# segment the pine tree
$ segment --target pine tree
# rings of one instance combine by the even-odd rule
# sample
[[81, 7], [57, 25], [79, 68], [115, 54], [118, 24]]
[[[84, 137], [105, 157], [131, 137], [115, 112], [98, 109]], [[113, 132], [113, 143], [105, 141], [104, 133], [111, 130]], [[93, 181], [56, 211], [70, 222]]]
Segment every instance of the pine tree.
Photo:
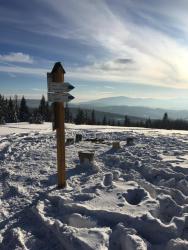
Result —
[[92, 110], [91, 117], [91, 125], [95, 125], [96, 124], [95, 111], [96, 110]]
[[66, 103], [65, 110], [65, 121], [68, 122], [72, 122], [73, 118], [72, 119], [72, 114], [70, 109], [68, 103]]
[[49, 105], [48, 101], [47, 103], [46, 101], [45, 111], [46, 109], [45, 114], [46, 112], [46, 117], [45, 121], [48, 122], [52, 121], [51, 120], [51, 111]]
[[130, 121], [127, 115], [126, 114], [124, 121], [124, 126], [130, 126]]
[[0, 97], [0, 124], [5, 124], [5, 120], [4, 105], [4, 98], [1, 94]]
[[14, 114], [14, 107], [12, 99], [10, 98], [8, 102], [7, 117], [7, 122], [10, 123], [14, 122], [14, 117], [15, 119]]
[[88, 113], [89, 112], [85, 111], [85, 123], [87, 124], [91, 123], [90, 122], [88, 118]]
[[18, 98], [16, 94], [14, 97], [13, 104], [14, 102], [14, 112], [15, 122], [18, 122], [19, 121], [18, 117], [19, 115], [19, 111]]
[[29, 118], [29, 123], [32, 124], [42, 124], [43, 123], [43, 119], [41, 115], [42, 114], [40, 114], [38, 109], [34, 109], [32, 112], [32, 113]]
[[19, 111], [19, 120], [22, 122], [28, 121], [29, 117], [29, 111], [28, 107], [26, 103], [26, 101], [24, 97], [24, 95], [21, 100]]
[[39, 113], [41, 116], [43, 121], [44, 120], [45, 121], [47, 119], [46, 114], [46, 103], [44, 95], [43, 95], [40, 101], [39, 108]]
[[75, 123], [78, 124], [84, 124], [85, 123], [85, 119], [83, 109], [82, 111], [79, 107], [75, 120]]
[[163, 121], [167, 121], [168, 119], [168, 115], [169, 114], [165, 113], [164, 112]]
[[2, 109], [3, 111], [3, 115], [5, 122], [8, 122], [9, 118], [8, 107], [8, 101], [7, 97], [6, 100], [3, 96], [3, 105]]
[[107, 120], [105, 115], [102, 122], [103, 125], [107, 125]]
[[168, 114], [166, 113], [165, 112], [162, 120], [162, 128], [168, 129], [169, 127], [169, 123]]
[[152, 123], [150, 118], [148, 118], [147, 120], [146, 118], [145, 125], [146, 128], [151, 128], [152, 127]]

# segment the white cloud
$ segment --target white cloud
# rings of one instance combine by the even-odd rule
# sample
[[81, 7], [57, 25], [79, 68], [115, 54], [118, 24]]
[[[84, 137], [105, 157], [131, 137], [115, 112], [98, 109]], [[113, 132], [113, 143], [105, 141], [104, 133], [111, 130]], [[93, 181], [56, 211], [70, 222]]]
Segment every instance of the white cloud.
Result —
[[[43, 33], [57, 37], [75, 40], [75, 43], [83, 43], [88, 45], [105, 51], [107, 56], [100, 58], [91, 55], [85, 59], [91, 62], [89, 66], [78, 67], [70, 67], [67, 71], [66, 75], [76, 79], [93, 80], [100, 80], [118, 82], [125, 82], [142, 83], [152, 85], [165, 86], [179, 88], [188, 88], [188, 76], [187, 72], [188, 58], [188, 48], [187, 43], [181, 41], [188, 39], [188, 30], [187, 26], [188, 20], [187, 12], [188, 4], [188, 0], [172, 0], [144, 1], [137, 0], [115, 1], [115, 4], [107, 4], [111, 1], [98, 0], [92, 1], [84, 0], [80, 1], [76, 0], [40, 0], [45, 6], [49, 5], [51, 10], [50, 15], [37, 15], [36, 19], [19, 20], [22, 27], [33, 32]], [[38, 68], [30, 68], [1, 66], [0, 71], [29, 74], [43, 74], [45, 70]], [[182, 37], [172, 36], [170, 32], [181, 31]], [[13, 22], [19, 18], [15, 13], [11, 17]], [[131, 63], [122, 63], [122, 61], [117, 59], [129, 59]], [[31, 63], [32, 58], [28, 57], [24, 59]], [[6, 56], [0, 55], [0, 61], [2, 56], [6, 62]], [[138, 22], [139, 18], [142, 18], [142, 23]]]
[[115, 89], [115, 87], [106, 85], [104, 85], [104, 88], [111, 89]]
[[30, 64], [34, 62], [31, 56], [27, 54], [25, 54], [21, 52], [10, 52], [12, 53], [2, 55], [1, 53], [0, 56], [0, 62], [9, 62], [24, 63], [28, 63]]
[[37, 91], [42, 92], [44, 90], [42, 89], [36, 88], [32, 88], [32, 91]]
[[[175, 1], [160, 0], [157, 4], [150, 4], [146, 1], [141, 1], [137, 0], [133, 1], [118, 1], [117, 5], [121, 3], [124, 15], [122, 16], [118, 10], [115, 11], [114, 6], [109, 5], [108, 2], [102, 0], [90, 1], [84, 0], [80, 1], [74, 0], [65, 1], [57, 0], [45, 0], [56, 14], [57, 19], [49, 19], [47, 15], [44, 19], [48, 25], [42, 32], [48, 31], [52, 36], [57, 36], [68, 39], [75, 39], [75, 42], [80, 42], [85, 43], [91, 47], [96, 46], [101, 50], [105, 50], [108, 56], [101, 59], [92, 57], [92, 65], [74, 68], [70, 68], [70, 75], [76, 78], [83, 79], [93, 79], [125, 82], [125, 81], [155, 85], [173, 87], [188, 88], [188, 76], [187, 72], [188, 58], [188, 46], [181, 43], [180, 39], [171, 36], [168, 32], [164, 32], [163, 28], [168, 29], [178, 29], [182, 26], [181, 30], [187, 38], [185, 23], [187, 23], [186, 12], [186, 2], [182, 0], [180, 4], [175, 3]], [[141, 16], [145, 20], [150, 20], [147, 24], [136, 22], [129, 12], [130, 7], [135, 16]], [[132, 63], [123, 63], [116, 58], [129, 59]], [[162, 16], [166, 21], [157, 20], [156, 16]], [[66, 29], [62, 24], [65, 19], [67, 26]]]
[[43, 68], [35, 67], [29, 67], [13, 66], [6, 66], [0, 65], [0, 72], [14, 73], [30, 75], [43, 76], [47, 74], [45, 73], [49, 70]]

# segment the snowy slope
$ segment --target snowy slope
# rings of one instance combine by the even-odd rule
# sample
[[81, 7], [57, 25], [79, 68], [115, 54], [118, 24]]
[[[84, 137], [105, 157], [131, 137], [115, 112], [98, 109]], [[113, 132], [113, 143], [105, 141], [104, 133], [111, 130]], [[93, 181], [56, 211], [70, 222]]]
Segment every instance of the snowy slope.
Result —
[[[66, 249], [103, 250], [162, 249], [166, 250], [173, 249], [188, 249], [188, 131], [171, 131], [134, 128], [125, 128], [83, 125], [79, 126], [66, 124], [66, 138], [74, 137], [76, 133], [82, 133], [83, 141], [66, 147], [67, 177], [67, 187], [63, 190], [57, 190], [56, 185], [56, 144], [55, 133], [51, 131], [51, 124], [35, 125], [21, 123], [0, 126], [0, 243], [0, 249], [6, 250], [19, 249]], [[90, 165], [80, 165], [78, 157], [78, 151], [86, 151], [88, 150], [95, 151], [95, 162]], [[114, 140], [121, 141], [121, 149], [113, 150], [111, 145]], [[126, 140], [129, 136], [134, 137], [135, 144], [131, 146], [126, 146]], [[90, 138], [100, 138], [98, 142], [89, 141]]]

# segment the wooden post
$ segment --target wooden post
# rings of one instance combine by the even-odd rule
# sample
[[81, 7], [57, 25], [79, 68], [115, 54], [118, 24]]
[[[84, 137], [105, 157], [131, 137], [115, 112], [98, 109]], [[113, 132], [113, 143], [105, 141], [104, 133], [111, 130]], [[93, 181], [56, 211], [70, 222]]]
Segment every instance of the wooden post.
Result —
[[[66, 180], [65, 161], [65, 117], [64, 102], [55, 102], [54, 105], [55, 123], [57, 127], [56, 127], [57, 147], [57, 161], [58, 179], [58, 188], [64, 188], [66, 185]], [[59, 82], [60, 84], [64, 82], [64, 76], [65, 72], [61, 64], [62, 63], [56, 63], [53, 68], [51, 73], [52, 79], [55, 82]]]

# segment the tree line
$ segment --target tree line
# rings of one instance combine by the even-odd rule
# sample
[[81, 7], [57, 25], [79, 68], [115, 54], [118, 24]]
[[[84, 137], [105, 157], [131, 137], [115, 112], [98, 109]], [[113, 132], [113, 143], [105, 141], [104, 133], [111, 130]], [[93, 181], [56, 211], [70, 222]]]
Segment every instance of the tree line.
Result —
[[120, 126], [129, 127], [142, 127], [147, 128], [166, 129], [187, 130], [188, 130], [188, 121], [182, 119], [178, 119], [174, 120], [169, 118], [167, 113], [164, 113], [163, 117], [160, 119], [153, 119], [151, 120], [150, 118], [143, 120], [136, 120], [136, 121], [132, 119], [127, 115], [124, 116], [124, 120], [110, 119], [106, 119], [108, 118], [104, 115], [103, 119], [99, 121], [99, 119], [96, 119], [95, 110], [90, 111], [91, 115], [89, 117], [88, 112], [81, 109], [78, 109], [77, 114], [74, 120], [68, 120], [68, 122], [74, 122], [75, 124], [79, 124], [100, 125]]
[[[188, 130], [188, 121], [180, 119], [173, 120], [169, 118], [167, 113], [164, 113], [164, 116], [160, 119], [154, 119], [138, 120], [136, 121], [132, 119], [127, 115], [124, 116], [124, 119], [108, 119], [106, 115], [101, 118], [100, 119], [96, 117], [96, 111], [94, 110], [90, 111], [79, 108], [74, 115], [73, 110], [69, 108], [68, 104], [66, 104], [65, 111], [65, 122], [73, 123], [78, 124], [103, 125], [133, 127], [158, 128], [156, 129], [167, 129]], [[6, 98], [0, 94], [0, 124], [19, 122], [41, 123], [46, 122], [51, 122], [53, 118], [53, 113], [52, 106], [49, 106], [49, 103], [46, 101], [43, 95], [41, 99], [38, 107], [34, 108], [28, 107], [27, 102], [24, 95], [19, 102], [17, 95], [12, 98]]]
[[27, 102], [24, 96], [22, 97], [20, 101], [19, 101], [17, 96], [15, 94], [14, 98], [6, 98], [2, 95], [0, 93], [0, 124], [10, 123], [19, 122], [41, 123], [44, 121], [51, 121], [51, 110], [48, 104], [49, 103], [45, 101], [45, 97], [43, 95], [42, 97], [38, 108], [32, 108], [28, 107]]

